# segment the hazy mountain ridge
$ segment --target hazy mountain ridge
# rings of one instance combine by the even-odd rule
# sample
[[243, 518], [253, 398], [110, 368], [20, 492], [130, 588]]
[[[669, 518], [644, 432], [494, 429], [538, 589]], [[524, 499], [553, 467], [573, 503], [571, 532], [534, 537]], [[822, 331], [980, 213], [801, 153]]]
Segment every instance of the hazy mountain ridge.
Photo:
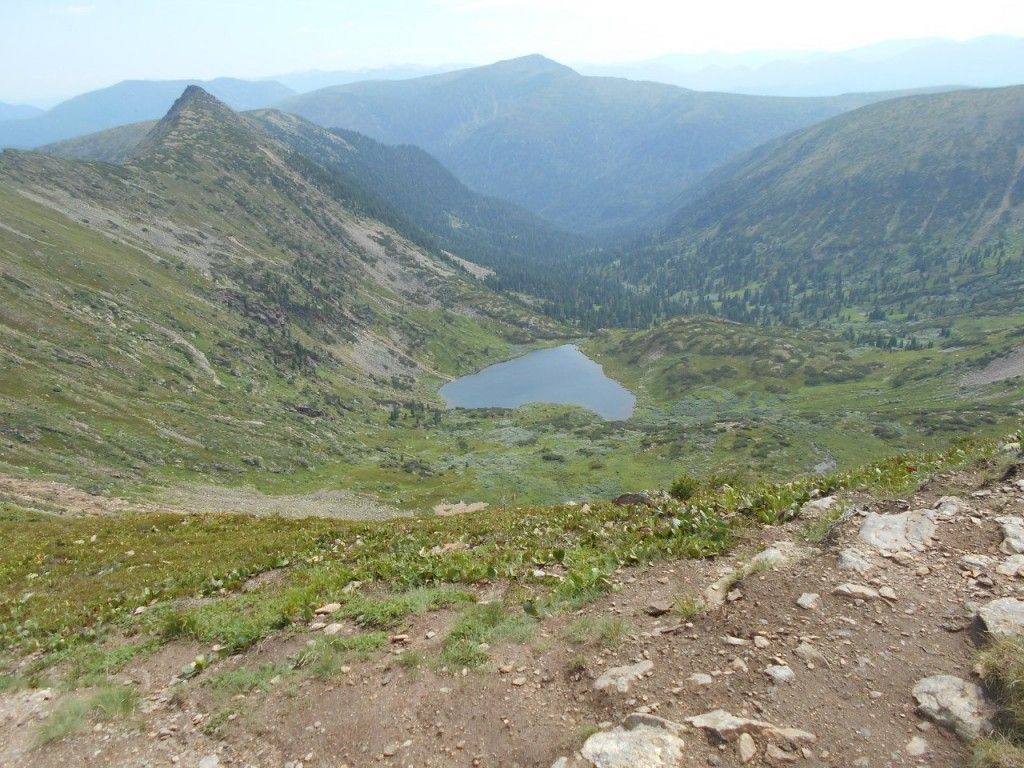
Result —
[[326, 126], [352, 129], [388, 144], [416, 144], [434, 155], [473, 190], [510, 200], [569, 230], [593, 234], [635, 229], [691, 184], [721, 163], [762, 142], [886, 96], [882, 94], [844, 96], [830, 99], [789, 99], [691, 92], [668, 85], [582, 76], [567, 67], [538, 55], [477, 68], [410, 80], [345, 85], [283, 100], [279, 107]]
[[817, 96], [862, 91], [885, 91], [955, 86], [998, 87], [1024, 83], [1024, 39], [990, 36], [967, 41], [929, 40], [894, 41], [841, 52], [754, 52], [743, 54], [671, 54], [646, 61], [604, 65], [580, 65], [579, 70], [587, 74], [652, 80], [694, 89], [766, 95]]
[[30, 148], [85, 135], [106, 129], [162, 117], [187, 85], [199, 85], [234, 109], [245, 110], [268, 106], [295, 92], [281, 84], [270, 81], [249, 81], [230, 78], [219, 78], [211, 81], [189, 80], [161, 81], [128, 80], [106, 88], [79, 95], [60, 103], [41, 115], [0, 125], [0, 147]]
[[31, 118], [43, 113], [43, 110], [33, 106], [20, 104], [11, 104], [0, 102], [0, 122]]

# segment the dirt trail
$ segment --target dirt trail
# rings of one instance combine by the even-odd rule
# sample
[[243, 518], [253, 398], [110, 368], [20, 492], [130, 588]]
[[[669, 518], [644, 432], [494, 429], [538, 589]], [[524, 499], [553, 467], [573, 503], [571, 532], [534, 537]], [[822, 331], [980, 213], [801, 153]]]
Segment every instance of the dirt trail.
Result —
[[[942, 673], [970, 679], [978, 640], [970, 622], [974, 608], [998, 597], [1024, 598], [1024, 578], [1006, 573], [1000, 516], [1024, 514], [1024, 480], [1014, 477], [978, 488], [980, 477], [953, 472], [935, 479], [906, 501], [850, 500], [846, 518], [818, 543], [808, 543], [809, 524], [826, 513], [812, 507], [790, 525], [749, 531], [737, 552], [723, 559], [673, 562], [619, 572], [616, 591], [575, 613], [542, 618], [533, 641], [490, 647], [491, 665], [480, 671], [445, 670], [431, 663], [456, 617], [450, 609], [411, 619], [387, 648], [324, 679], [285, 675], [265, 690], [227, 698], [208, 685], [215, 671], [285, 663], [319, 633], [304, 624], [284, 631], [244, 654], [224, 659], [193, 680], [170, 686], [180, 666], [208, 648], [176, 643], [125, 670], [122, 677], [143, 689], [146, 710], [134, 721], [103, 726], [42, 749], [30, 749], [31, 724], [54, 704], [22, 693], [0, 696], [0, 715], [19, 709], [26, 724], [0, 727], [0, 763], [11, 768], [64, 768], [69, 765], [194, 767], [200, 765], [282, 767], [431, 766], [551, 766], [561, 757], [571, 758], [597, 729], [607, 730], [638, 710], [682, 725], [678, 736], [686, 743], [682, 762], [649, 765], [741, 766], [736, 739], [720, 744], [685, 720], [717, 709], [814, 734], [800, 752], [755, 735], [753, 765], [857, 766], [963, 766], [969, 762], [969, 746], [951, 732], [919, 715], [911, 690], [921, 678]], [[935, 524], [918, 550], [885, 555], [859, 536], [870, 511], [892, 516], [919, 509]], [[749, 574], [725, 589], [723, 605], [688, 618], [661, 609], [683, 595], [697, 596], [736, 568]], [[624, 621], [629, 631], [620, 643], [596, 639], [574, 644], [566, 628], [581, 621]], [[651, 666], [622, 693], [595, 690], [595, 680], [610, 668], [646, 662]], [[865, 573], [839, 568], [840, 554], [853, 548], [871, 568]], [[834, 593], [844, 582], [866, 587], [868, 598], [856, 601]], [[792, 679], [776, 681], [765, 670], [785, 666]], [[423, 661], [418, 666], [398, 663], [399, 655], [413, 652]], [[754, 567], [755, 554], [776, 547]]]

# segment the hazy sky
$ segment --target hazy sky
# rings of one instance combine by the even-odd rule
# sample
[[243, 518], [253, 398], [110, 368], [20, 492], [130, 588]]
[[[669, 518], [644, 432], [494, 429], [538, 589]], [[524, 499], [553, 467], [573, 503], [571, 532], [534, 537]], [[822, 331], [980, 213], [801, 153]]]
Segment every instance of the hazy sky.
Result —
[[41, 0], [0, 0], [0, 101], [30, 101], [64, 96], [131, 78], [254, 77], [308, 69], [351, 69], [396, 64], [482, 63], [537, 52], [565, 62], [609, 62], [649, 58], [671, 52], [770, 50], [838, 50], [889, 39], [931, 37], [963, 39], [991, 34], [1024, 36], [1024, 0], [859, 0], [853, 3], [824, 0], [473, 0], [76, 0], [70, 3]]

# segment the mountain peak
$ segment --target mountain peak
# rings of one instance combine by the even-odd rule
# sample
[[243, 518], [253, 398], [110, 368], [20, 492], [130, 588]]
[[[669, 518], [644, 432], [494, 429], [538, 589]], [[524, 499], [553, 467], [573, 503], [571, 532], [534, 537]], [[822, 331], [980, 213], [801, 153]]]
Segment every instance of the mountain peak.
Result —
[[488, 67], [489, 69], [521, 74], [541, 74], [545, 73], [578, 74], [569, 67], [540, 54], [531, 54], [525, 56], [496, 62]]
[[189, 155], [193, 156], [215, 149], [219, 155], [231, 147], [237, 150], [254, 143], [249, 124], [230, 108], [201, 87], [193, 84], [187, 86], [163, 118], [159, 121], [139, 144], [132, 154], [133, 159], [148, 159], [182, 157]]

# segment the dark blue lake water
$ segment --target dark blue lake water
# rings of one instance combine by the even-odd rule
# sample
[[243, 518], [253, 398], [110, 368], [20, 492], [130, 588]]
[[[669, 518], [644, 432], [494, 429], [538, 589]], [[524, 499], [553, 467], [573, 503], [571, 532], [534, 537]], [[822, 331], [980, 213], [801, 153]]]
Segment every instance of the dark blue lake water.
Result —
[[587, 357], [575, 345], [565, 345], [556, 348], [536, 350], [518, 358], [490, 366], [477, 373], [459, 378], [443, 386], [439, 391], [449, 407], [477, 408], [496, 407], [514, 408], [529, 403], [547, 403], [576, 405], [590, 410], [609, 420], [625, 420], [632, 414], [636, 399], [630, 391], [605, 375], [600, 365]]

